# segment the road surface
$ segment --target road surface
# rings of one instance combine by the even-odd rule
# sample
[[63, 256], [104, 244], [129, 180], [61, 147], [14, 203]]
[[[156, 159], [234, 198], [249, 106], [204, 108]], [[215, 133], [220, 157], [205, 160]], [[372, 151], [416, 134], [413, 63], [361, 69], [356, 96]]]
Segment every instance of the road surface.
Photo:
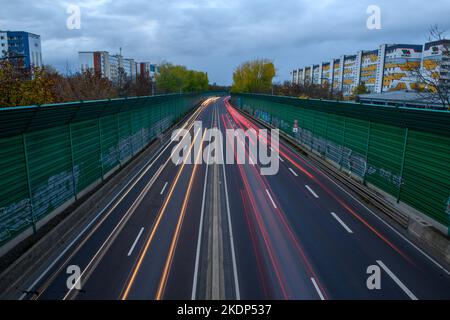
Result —
[[[257, 139], [237, 139], [251, 159], [242, 165], [217, 163], [208, 165], [203, 162], [197, 164], [173, 163], [171, 156], [176, 143], [172, 142], [150, 162], [109, 207], [103, 209], [100, 219], [85, 228], [84, 232], [57, 260], [49, 261], [49, 267], [32, 279], [30, 288], [23, 288], [22, 299], [450, 299], [450, 279], [448, 271], [417, 247], [403, 234], [387, 224], [368, 208], [284, 143], [271, 151], [279, 153], [279, 171], [275, 176], [260, 175], [261, 164], [256, 154], [249, 154]], [[202, 122], [203, 129], [196, 130], [189, 121], [186, 125], [191, 137], [205, 147], [213, 134], [205, 129], [216, 128], [222, 132], [225, 146], [225, 129], [258, 129], [259, 125], [250, 121], [230, 106], [224, 98], [208, 99], [191, 118]], [[79, 266], [82, 281], [68, 283], [67, 266]], [[188, 151], [192, 159], [203, 159], [203, 149], [188, 143]], [[259, 142], [262, 146], [270, 141], [269, 137], [260, 136]], [[221, 152], [209, 152], [209, 160]]]

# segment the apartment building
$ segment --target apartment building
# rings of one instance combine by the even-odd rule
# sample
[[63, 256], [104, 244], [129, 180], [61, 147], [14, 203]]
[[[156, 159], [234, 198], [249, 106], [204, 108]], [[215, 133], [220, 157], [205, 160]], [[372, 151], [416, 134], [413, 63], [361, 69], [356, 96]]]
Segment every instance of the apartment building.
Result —
[[333, 74], [331, 78], [332, 80], [331, 88], [332, 92], [337, 92], [342, 91], [342, 86], [343, 74], [342, 69], [343, 71], [343, 57], [341, 57], [341, 58], [333, 60]]
[[344, 96], [348, 96], [351, 95], [354, 89], [357, 85], [357, 59], [357, 55], [351, 55], [345, 56], [343, 58], [342, 81], [341, 90]]
[[138, 75], [142, 75], [147, 77], [150, 78], [150, 70], [151, 64], [148, 62], [141, 62], [136, 64], [137, 73]]
[[434, 83], [443, 83], [450, 86], [450, 40], [440, 40], [426, 43], [424, 47], [422, 63], [421, 67], [423, 71], [423, 75]]
[[[382, 56], [383, 62], [381, 65], [383, 66], [382, 71], [378, 75], [378, 92], [383, 92], [403, 90], [413, 90], [417, 81], [417, 79], [411, 69], [420, 67], [422, 55], [422, 45], [399, 45], [382, 45], [379, 50]], [[382, 86], [380, 91], [380, 85]]]
[[321, 73], [320, 71], [321, 77], [321, 84], [327, 84], [327, 85], [331, 84], [332, 80], [331, 63], [329, 62], [325, 62], [321, 64]]
[[40, 36], [32, 33], [21, 31], [0, 31], [0, 59], [6, 59], [16, 66], [20, 68], [43, 67], [42, 59], [41, 40]]
[[111, 79], [111, 74], [110, 57], [108, 52], [104, 51], [97, 51], [95, 52], [79, 52], [79, 61], [81, 72], [84, 72], [89, 70], [93, 71], [97, 75], [106, 78]]
[[154, 70], [153, 75], [157, 70], [157, 66], [148, 62], [137, 62], [133, 59], [125, 58], [120, 54], [111, 55], [106, 51], [86, 51], [84, 52], [79, 52], [79, 63], [81, 72], [88, 70], [95, 72], [95, 74], [108, 79], [114, 83], [118, 83], [121, 75], [121, 69], [123, 72], [126, 80], [136, 80], [138, 75], [145, 72], [150, 78], [152, 74], [152, 70]]
[[118, 83], [119, 77], [119, 67], [123, 66], [122, 65], [122, 56], [120, 55], [110, 55], [110, 77], [109, 79], [114, 83]]
[[291, 78], [293, 83], [302, 84], [308, 83], [319, 84], [328, 84], [333, 92], [342, 92], [344, 96], [350, 96], [359, 84], [364, 83], [369, 93], [378, 93], [405, 90], [414, 90], [418, 85], [418, 79], [412, 70], [419, 68], [429, 71], [430, 76], [437, 77], [450, 85], [450, 58], [449, 53], [450, 39], [426, 43], [424, 46], [412, 44], [383, 44], [378, 49], [358, 51], [355, 55], [344, 55], [338, 58], [316, 65], [309, 66], [291, 71]]
[[126, 74], [128, 79], [133, 80], [133, 81], [136, 80], [136, 64], [134, 59], [123, 59], [123, 66], [125, 74]]
[[378, 69], [379, 65], [378, 58], [378, 50], [373, 50], [369, 51], [361, 51], [357, 53], [361, 56], [361, 62], [359, 76], [359, 83], [364, 82], [368, 92], [372, 93], [376, 92], [376, 85]]
[[312, 68], [312, 74], [311, 79], [312, 84], [320, 84], [321, 82], [320, 68], [322, 68], [318, 65], [313, 65]]

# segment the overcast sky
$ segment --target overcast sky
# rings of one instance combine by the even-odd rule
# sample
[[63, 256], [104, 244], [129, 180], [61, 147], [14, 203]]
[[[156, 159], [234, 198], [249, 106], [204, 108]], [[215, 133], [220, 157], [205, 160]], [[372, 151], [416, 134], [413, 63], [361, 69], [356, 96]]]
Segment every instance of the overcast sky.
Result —
[[[23, 30], [41, 35], [44, 63], [53, 65], [63, 72], [69, 64], [73, 72], [78, 68], [78, 51], [89, 50], [105, 50], [116, 54], [121, 46], [124, 56], [142, 61], [158, 62], [165, 61], [185, 65], [190, 68], [207, 71], [211, 82], [230, 84], [232, 80], [232, 71], [237, 65], [246, 60], [256, 58], [269, 58], [275, 62], [278, 74], [276, 81], [283, 81], [289, 78], [290, 69], [325, 61], [343, 54], [353, 54], [362, 49], [374, 49], [383, 43], [412, 43], [423, 44], [427, 39], [427, 29], [432, 24], [437, 24], [443, 29], [450, 29], [450, 0], [425, 1], [421, 0], [353, 0], [143, 0], [95, 0], [73, 1], [47, 0], [0, 0], [0, 30]], [[68, 17], [67, 8], [70, 4], [77, 5], [81, 8], [81, 30], [70, 30], [65, 26]], [[377, 5], [381, 10], [381, 30], [369, 30], [365, 24], [369, 16], [366, 12], [368, 5]]]

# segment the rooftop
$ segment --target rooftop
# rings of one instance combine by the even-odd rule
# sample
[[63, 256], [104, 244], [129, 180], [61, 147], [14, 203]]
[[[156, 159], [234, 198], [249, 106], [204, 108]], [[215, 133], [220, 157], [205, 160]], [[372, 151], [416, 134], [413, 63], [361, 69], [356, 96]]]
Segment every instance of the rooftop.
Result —
[[405, 91], [394, 91], [379, 93], [361, 94], [358, 96], [360, 101], [368, 102], [395, 103], [400, 104], [405, 104], [417, 106], [432, 107], [438, 107], [442, 108], [442, 103], [439, 98], [435, 94], [429, 93], [420, 93], [422, 92], [403, 90]]

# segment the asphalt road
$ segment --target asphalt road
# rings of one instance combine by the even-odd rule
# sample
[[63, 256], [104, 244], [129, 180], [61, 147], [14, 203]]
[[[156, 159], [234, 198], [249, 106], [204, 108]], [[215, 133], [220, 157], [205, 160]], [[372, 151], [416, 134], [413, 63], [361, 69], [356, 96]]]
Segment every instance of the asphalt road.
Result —
[[[283, 142], [271, 151], [279, 154], [279, 172], [273, 176], [261, 175], [262, 161], [251, 151], [257, 142], [257, 138], [238, 139], [234, 142], [244, 148], [247, 159], [246, 164], [195, 164], [175, 163], [170, 159], [176, 142], [170, 143], [145, 169], [104, 213], [71, 248], [44, 272], [36, 275], [29, 293], [22, 294], [23, 299], [450, 299], [450, 277], [448, 271], [417, 247], [403, 234], [383, 221], [375, 212], [363, 204]], [[212, 159], [221, 154], [218, 150], [203, 155], [203, 148], [220, 130], [224, 144], [232, 140], [225, 133], [226, 129], [258, 129], [259, 125], [248, 120], [221, 98], [207, 100], [193, 116], [203, 124], [199, 131], [188, 123], [186, 128], [194, 139], [186, 149], [192, 159]], [[81, 271], [81, 283], [68, 283], [67, 266], [78, 266]], [[271, 137], [259, 136], [259, 147], [267, 145]], [[368, 284], [376, 285], [380, 288], [369, 289]], [[215, 132], [205, 131], [210, 128], [218, 128]]]

